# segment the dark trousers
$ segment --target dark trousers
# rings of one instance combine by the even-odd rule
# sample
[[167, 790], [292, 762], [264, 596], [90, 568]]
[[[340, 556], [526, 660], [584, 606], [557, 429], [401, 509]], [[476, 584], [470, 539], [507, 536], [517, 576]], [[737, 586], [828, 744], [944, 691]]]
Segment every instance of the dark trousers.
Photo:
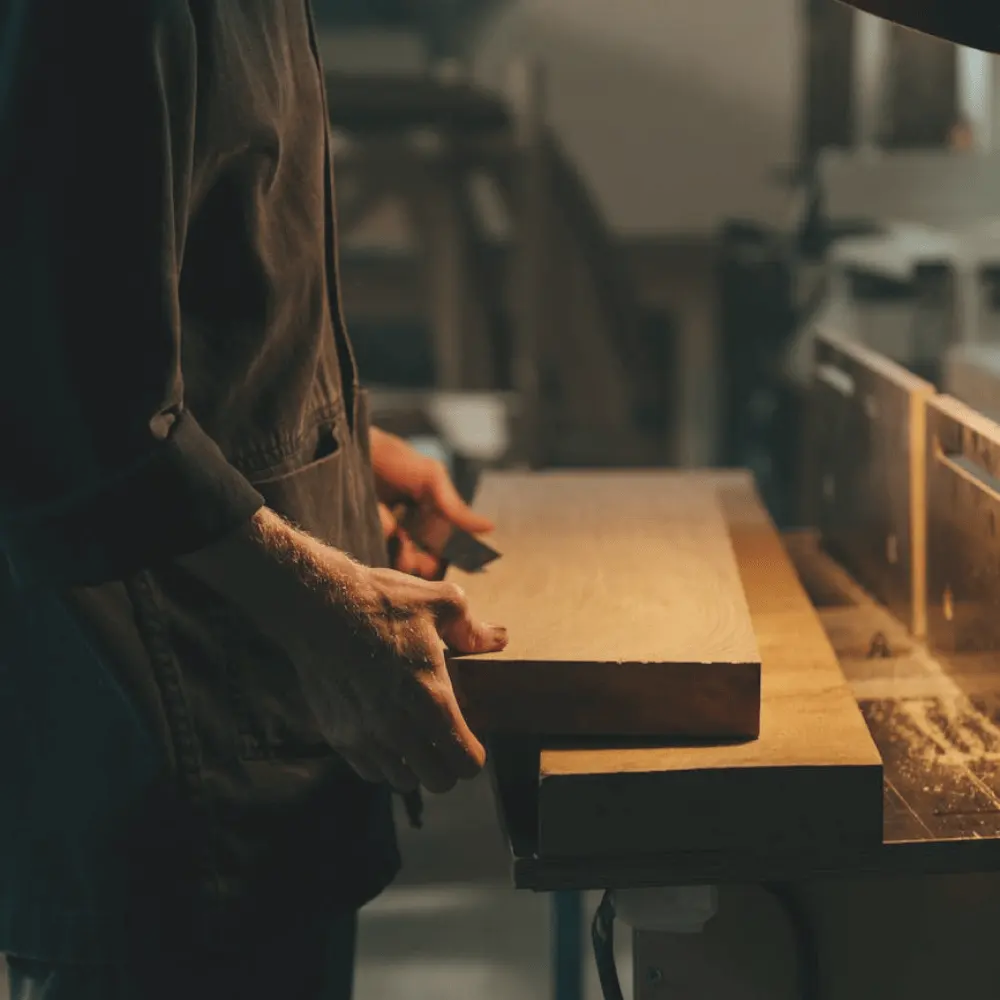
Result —
[[197, 956], [165, 953], [138, 965], [126, 959], [119, 965], [55, 965], [11, 955], [7, 957], [11, 1000], [350, 1000], [352, 994], [357, 922], [355, 913], [339, 918], [289, 930], [272, 940], [234, 953]]

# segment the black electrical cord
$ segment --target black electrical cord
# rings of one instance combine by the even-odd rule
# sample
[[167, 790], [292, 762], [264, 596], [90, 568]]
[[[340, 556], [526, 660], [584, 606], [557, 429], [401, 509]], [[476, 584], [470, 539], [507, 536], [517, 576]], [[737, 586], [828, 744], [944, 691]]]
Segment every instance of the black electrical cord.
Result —
[[[808, 913], [791, 885], [783, 882], [762, 883], [762, 888], [776, 901], [787, 919], [794, 938], [798, 992], [802, 1000], [820, 1000], [821, 993], [819, 952], [813, 925]], [[624, 1000], [614, 956], [614, 928], [615, 914], [613, 892], [609, 889], [604, 894], [592, 921], [592, 940], [596, 966], [604, 1000]]]
[[801, 1000], [821, 1000], [821, 968], [818, 945], [813, 924], [808, 912], [791, 884], [783, 882], [766, 882], [761, 887], [776, 901], [784, 913], [793, 935], [796, 955], [798, 990]]
[[604, 894], [593, 918], [591, 932], [595, 961], [604, 1000], [624, 1000], [615, 962], [614, 945], [614, 929], [615, 911], [612, 891], [608, 890]]

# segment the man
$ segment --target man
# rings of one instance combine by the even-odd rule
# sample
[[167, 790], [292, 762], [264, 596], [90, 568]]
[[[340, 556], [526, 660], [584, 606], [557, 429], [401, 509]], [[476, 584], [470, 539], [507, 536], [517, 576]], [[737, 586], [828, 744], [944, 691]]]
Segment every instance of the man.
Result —
[[[390, 882], [398, 867], [388, 788], [444, 791], [481, 769], [485, 752], [461, 718], [441, 652], [501, 649], [504, 630], [474, 620], [458, 588], [386, 569], [383, 528], [396, 530], [378, 504], [408, 496], [475, 532], [489, 527], [461, 504], [443, 471], [388, 434], [368, 433], [364, 398], [341, 317], [328, 131], [322, 75], [307, 0], [0, 0], [0, 441], [0, 952], [7, 953], [13, 1000], [313, 1000], [349, 996], [355, 913]], [[404, 567], [432, 577], [437, 570], [403, 541]]]

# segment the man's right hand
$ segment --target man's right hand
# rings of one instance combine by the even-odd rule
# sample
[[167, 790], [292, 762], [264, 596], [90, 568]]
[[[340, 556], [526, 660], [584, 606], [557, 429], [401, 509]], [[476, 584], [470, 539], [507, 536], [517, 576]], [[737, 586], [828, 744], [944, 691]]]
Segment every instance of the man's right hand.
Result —
[[259, 511], [247, 529], [183, 560], [187, 567], [236, 604], [291, 655], [326, 739], [365, 780], [387, 781], [402, 792], [422, 785], [432, 792], [448, 791], [461, 779], [474, 777], [483, 767], [485, 751], [462, 718], [445, 664], [444, 648], [460, 653], [493, 652], [506, 646], [506, 630], [474, 620], [462, 591], [453, 584], [427, 581], [394, 571], [360, 566], [341, 552], [297, 531], [270, 511]]

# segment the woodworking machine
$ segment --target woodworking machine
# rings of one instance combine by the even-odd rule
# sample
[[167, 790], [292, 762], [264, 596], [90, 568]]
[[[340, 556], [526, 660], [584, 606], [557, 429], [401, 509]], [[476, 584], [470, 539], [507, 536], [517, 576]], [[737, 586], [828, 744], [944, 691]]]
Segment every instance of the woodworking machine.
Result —
[[[561, 828], [558, 850], [549, 854], [539, 833], [546, 825], [545, 744], [496, 735], [491, 745], [492, 775], [500, 816], [510, 845], [515, 886], [536, 891], [601, 890], [605, 895], [592, 929], [605, 997], [620, 997], [612, 947], [616, 920], [633, 928], [635, 996], [640, 1000], [662, 997], [740, 997], [920, 998], [945, 995], [912, 922], [918, 906], [906, 904], [907, 892], [929, 893], [927, 875], [977, 874], [983, 886], [1000, 861], [1000, 425], [863, 346], [824, 330], [817, 335], [808, 403], [806, 498], [810, 529], [783, 535], [784, 544], [882, 759], [882, 826], [869, 840], [822, 830], [794, 846], [758, 838], [722, 851], [677, 843], [659, 848], [639, 829], [657, 806], [671, 825], [670, 802], [643, 804], [595, 788], [595, 813], [624, 847], [616, 853], [593, 853], [593, 830]], [[952, 937], [988, 934], [983, 921], [961, 922], [979, 904], [961, 890], [942, 890], [941, 927], [933, 932], [939, 952]], [[744, 823], [706, 795], [705, 806], [750, 832], [755, 799], [742, 804]], [[1000, 986], [987, 977], [982, 995], [997, 995]], [[724, 484], [738, 474], [704, 473]], [[767, 640], [762, 646], [764, 678], [769, 668]]]

